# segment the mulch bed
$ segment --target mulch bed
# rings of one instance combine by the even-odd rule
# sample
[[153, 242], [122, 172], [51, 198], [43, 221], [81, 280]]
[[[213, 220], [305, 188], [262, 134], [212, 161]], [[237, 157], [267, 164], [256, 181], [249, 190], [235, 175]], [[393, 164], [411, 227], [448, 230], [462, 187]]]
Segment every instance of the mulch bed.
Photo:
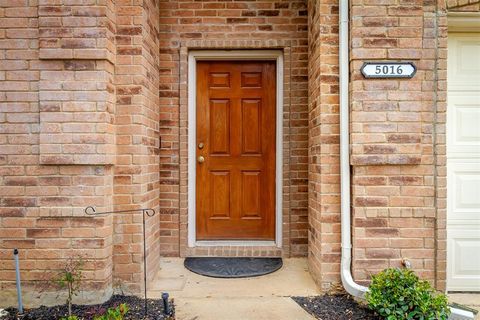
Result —
[[[107, 309], [116, 307], [122, 303], [127, 303], [129, 310], [126, 315], [125, 319], [130, 320], [138, 320], [142, 319], [155, 320], [174, 320], [173, 312], [171, 316], [165, 315], [163, 311], [163, 301], [160, 299], [148, 299], [147, 302], [148, 315], [144, 318], [144, 299], [133, 296], [114, 295], [110, 300], [102, 304], [94, 305], [72, 305], [72, 313], [76, 315], [82, 320], [93, 320], [94, 316], [100, 315], [106, 312]], [[26, 310], [23, 317], [17, 319], [28, 320], [58, 320], [67, 315], [68, 311], [67, 305], [50, 307], [42, 306], [38, 308]], [[10, 316], [0, 319], [5, 320], [17, 320], [16, 314], [18, 309], [12, 308], [7, 308]], [[170, 300], [170, 306], [173, 311], [173, 302]]]
[[338, 294], [334, 295], [328, 295], [309, 297], [292, 297], [292, 299], [298, 303], [301, 307], [318, 319], [323, 320], [379, 320], [383, 319], [377, 316], [370, 310], [355, 301], [351, 296], [344, 294]]

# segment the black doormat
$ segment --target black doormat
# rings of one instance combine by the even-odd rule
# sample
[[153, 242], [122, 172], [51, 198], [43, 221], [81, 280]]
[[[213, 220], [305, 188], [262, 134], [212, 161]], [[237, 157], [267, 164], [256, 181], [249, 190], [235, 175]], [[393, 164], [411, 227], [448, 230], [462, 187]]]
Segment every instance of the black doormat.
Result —
[[218, 278], [237, 278], [254, 277], [268, 274], [280, 269], [282, 267], [283, 263], [281, 258], [260, 258], [234, 257], [230, 258], [210, 257], [189, 257], [185, 259], [184, 264], [187, 269], [195, 273], [206, 276]]

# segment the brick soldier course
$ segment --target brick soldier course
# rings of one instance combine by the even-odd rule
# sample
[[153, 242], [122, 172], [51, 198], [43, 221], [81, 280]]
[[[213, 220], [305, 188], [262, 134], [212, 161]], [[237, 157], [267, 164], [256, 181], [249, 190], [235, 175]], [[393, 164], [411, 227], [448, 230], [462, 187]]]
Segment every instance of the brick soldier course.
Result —
[[[158, 269], [160, 256], [259, 256], [308, 257], [310, 272], [320, 288], [326, 290], [340, 279], [340, 231], [338, 61], [338, 1], [322, 0], [295, 1], [81, 0], [0, 0], [0, 296], [4, 305], [13, 305], [16, 298], [12, 248], [19, 248], [27, 304], [35, 302], [35, 281], [43, 278], [46, 271], [60, 268], [68, 256], [80, 254], [88, 258], [84, 301], [106, 300], [119, 282], [128, 292], [141, 293], [143, 282], [142, 213], [112, 214], [93, 219], [85, 216], [84, 207], [91, 205], [102, 211], [154, 208], [159, 214], [147, 219], [147, 270]], [[353, 255], [353, 276], [359, 283], [367, 283], [370, 274], [408, 259], [418, 273], [444, 291], [446, 275], [446, 165], [445, 144], [447, 12], [452, 11], [480, 11], [480, 1], [468, 0], [353, 0], [350, 9], [350, 81]], [[188, 209], [188, 51], [201, 49], [281, 49], [284, 58], [283, 115], [283, 135], [282, 220], [282, 247], [225, 246], [188, 248], [187, 241]], [[360, 67], [365, 60], [412, 60], [419, 69], [412, 80], [367, 80], [360, 74]]]

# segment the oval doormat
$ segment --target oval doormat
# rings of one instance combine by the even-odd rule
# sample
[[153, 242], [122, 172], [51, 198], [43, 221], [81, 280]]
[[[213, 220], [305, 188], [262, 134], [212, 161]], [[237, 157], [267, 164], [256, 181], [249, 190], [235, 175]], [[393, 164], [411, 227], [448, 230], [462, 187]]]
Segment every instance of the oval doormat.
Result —
[[189, 257], [185, 259], [184, 264], [187, 269], [195, 273], [206, 276], [220, 278], [239, 278], [261, 276], [275, 271], [281, 268], [283, 263], [281, 258], [258, 258], [236, 257], [229, 258], [211, 257]]

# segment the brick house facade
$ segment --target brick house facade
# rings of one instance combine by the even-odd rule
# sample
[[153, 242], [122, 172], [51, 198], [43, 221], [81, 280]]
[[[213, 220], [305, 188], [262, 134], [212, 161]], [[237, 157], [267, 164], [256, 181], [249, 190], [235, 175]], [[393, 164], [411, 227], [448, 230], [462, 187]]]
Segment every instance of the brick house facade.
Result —
[[[340, 255], [338, 0], [270, 0], [237, 1], [205, 0], [0, 0], [0, 297], [9, 305], [15, 300], [15, 280], [11, 251], [19, 247], [24, 286], [31, 289], [26, 298], [33, 302], [35, 282], [49, 270], [59, 268], [69, 255], [80, 254], [88, 256], [86, 296], [107, 298], [118, 281], [132, 293], [139, 293], [143, 286], [142, 213], [109, 214], [95, 219], [84, 215], [85, 206], [94, 206], [100, 211], [153, 208], [158, 214], [147, 219], [147, 269], [156, 270], [161, 256], [263, 256], [308, 257], [311, 275], [323, 291], [339, 281]], [[351, 185], [352, 189], [353, 275], [359, 283], [367, 283], [370, 274], [408, 259], [416, 272], [433, 282], [439, 290], [446, 290], [446, 75], [448, 12], [480, 12], [480, 1], [468, 0], [354, 0], [350, 5]], [[281, 246], [216, 245], [190, 247], [189, 242], [188, 125], [188, 83], [189, 53], [195, 50], [278, 50], [283, 54], [283, 144], [281, 188]], [[413, 61], [419, 69], [412, 80], [366, 80], [359, 71], [364, 61], [402, 60]]]

